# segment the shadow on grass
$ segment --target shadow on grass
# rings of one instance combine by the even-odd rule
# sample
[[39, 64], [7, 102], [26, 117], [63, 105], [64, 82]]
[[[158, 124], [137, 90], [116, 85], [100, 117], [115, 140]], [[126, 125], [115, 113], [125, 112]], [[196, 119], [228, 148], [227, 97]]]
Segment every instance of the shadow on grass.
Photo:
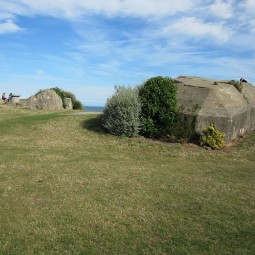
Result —
[[88, 118], [82, 121], [82, 127], [85, 129], [99, 133], [106, 133], [106, 131], [103, 126], [102, 123], [102, 117], [100, 114], [99, 116], [95, 116], [91, 117], [91, 116]]

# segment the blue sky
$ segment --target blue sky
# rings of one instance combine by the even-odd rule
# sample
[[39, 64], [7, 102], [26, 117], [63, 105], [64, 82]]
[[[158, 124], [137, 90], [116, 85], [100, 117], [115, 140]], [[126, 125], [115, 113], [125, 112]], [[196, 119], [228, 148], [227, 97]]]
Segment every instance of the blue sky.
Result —
[[85, 105], [103, 106], [114, 91], [114, 85], [129, 85], [134, 86], [142, 83], [148, 78], [160, 75], [174, 78], [181, 75], [187, 75], [221, 79], [238, 79], [242, 77], [255, 84], [255, 0], [104, 0], [0, 0], [0, 92], [20, 94], [22, 98], [28, 97], [42, 89], [58, 86], [63, 89], [73, 92]]

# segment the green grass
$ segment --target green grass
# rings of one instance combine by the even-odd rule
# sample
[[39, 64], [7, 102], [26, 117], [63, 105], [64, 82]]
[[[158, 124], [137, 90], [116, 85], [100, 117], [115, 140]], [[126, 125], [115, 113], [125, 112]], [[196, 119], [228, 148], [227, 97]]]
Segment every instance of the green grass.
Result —
[[68, 112], [59, 113], [0, 108], [0, 254], [169, 254], [254, 254], [255, 248], [255, 132], [235, 147], [216, 151], [207, 151], [198, 147], [164, 143], [142, 138], [120, 138], [99, 132], [96, 116], [90, 115], [73, 115]]

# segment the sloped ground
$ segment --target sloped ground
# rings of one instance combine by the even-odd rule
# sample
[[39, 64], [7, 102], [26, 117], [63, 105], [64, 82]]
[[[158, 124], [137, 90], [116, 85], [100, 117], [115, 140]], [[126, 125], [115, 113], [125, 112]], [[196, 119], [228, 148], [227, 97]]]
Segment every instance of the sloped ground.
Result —
[[94, 131], [98, 129], [96, 115], [71, 115], [63, 111], [58, 113], [54, 112], [31, 111], [23, 109], [0, 108], [0, 243], [0, 254], [253, 254], [255, 249], [255, 170], [254, 166], [255, 142], [255, 133], [233, 148], [220, 151], [207, 151], [200, 148], [158, 142], [141, 138], [129, 139], [116, 137]]

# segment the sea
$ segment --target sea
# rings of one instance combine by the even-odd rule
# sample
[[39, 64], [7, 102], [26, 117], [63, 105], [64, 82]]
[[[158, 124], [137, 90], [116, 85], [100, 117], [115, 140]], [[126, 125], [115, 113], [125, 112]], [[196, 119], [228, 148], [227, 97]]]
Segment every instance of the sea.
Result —
[[85, 111], [92, 112], [103, 112], [104, 108], [105, 107], [99, 106], [85, 106], [84, 109]]

